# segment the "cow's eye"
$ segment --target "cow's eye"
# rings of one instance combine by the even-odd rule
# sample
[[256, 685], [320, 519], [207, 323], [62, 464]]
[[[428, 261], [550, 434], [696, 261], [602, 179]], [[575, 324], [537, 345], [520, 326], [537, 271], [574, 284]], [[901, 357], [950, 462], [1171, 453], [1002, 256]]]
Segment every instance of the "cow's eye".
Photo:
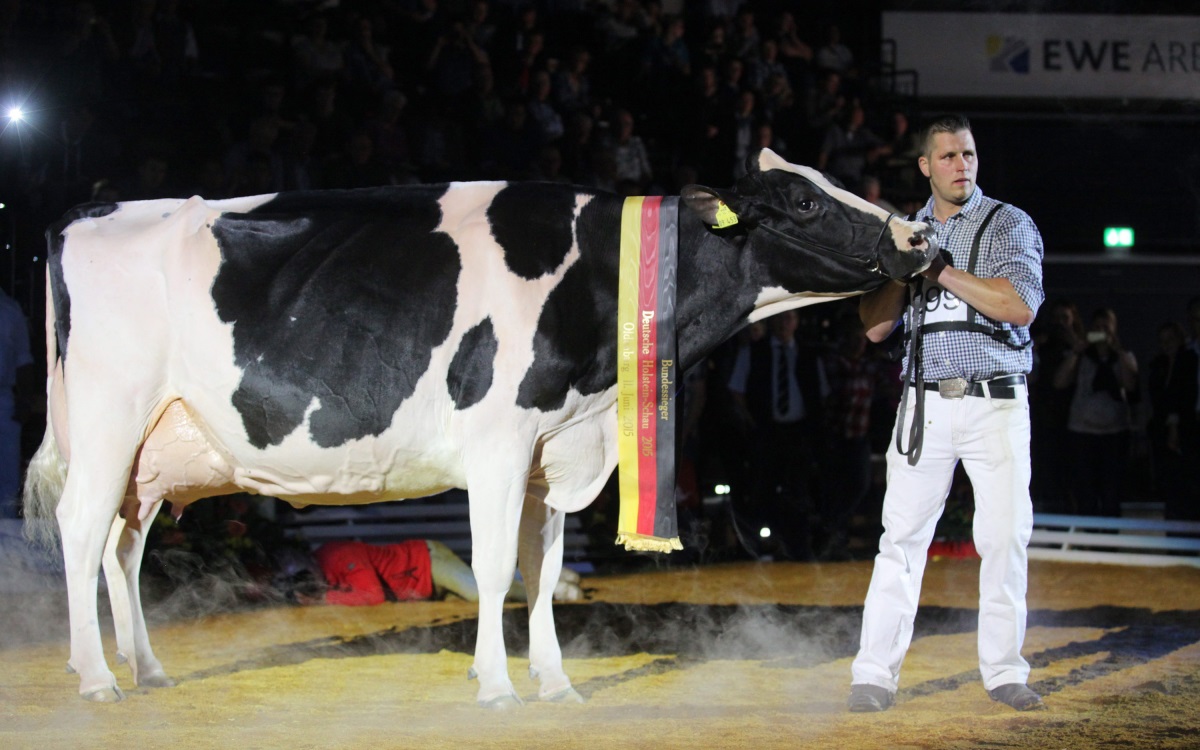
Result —
[[798, 204], [798, 208], [800, 212], [806, 212], [810, 211], [814, 209], [816, 204], [810, 200], [803, 200]]

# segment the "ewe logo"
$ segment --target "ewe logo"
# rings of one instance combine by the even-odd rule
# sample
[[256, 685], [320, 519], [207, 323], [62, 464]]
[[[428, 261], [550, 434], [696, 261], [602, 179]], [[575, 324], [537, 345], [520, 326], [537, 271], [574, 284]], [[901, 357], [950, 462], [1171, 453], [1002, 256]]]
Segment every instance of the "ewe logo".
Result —
[[993, 72], [1009, 72], [1021, 74], [1028, 74], [1030, 70], [1030, 50], [1028, 45], [1023, 39], [990, 35], [987, 39], [987, 54], [989, 58], [989, 70]]

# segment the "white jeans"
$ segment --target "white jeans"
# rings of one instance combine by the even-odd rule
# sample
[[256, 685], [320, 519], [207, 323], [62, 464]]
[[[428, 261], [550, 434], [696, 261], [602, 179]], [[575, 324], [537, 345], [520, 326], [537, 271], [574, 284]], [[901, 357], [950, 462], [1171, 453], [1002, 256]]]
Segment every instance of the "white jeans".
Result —
[[[1033, 515], [1030, 494], [1030, 433], [1027, 390], [1020, 388], [1017, 399], [996, 399], [968, 396], [959, 400], [943, 399], [936, 391], [926, 392], [924, 446], [917, 466], [908, 466], [907, 458], [896, 451], [894, 436], [887, 452], [887, 486], [882, 513], [883, 531], [864, 608], [860, 649], [852, 665], [852, 683], [871, 684], [896, 692], [902, 662], [911, 640], [928, 548], [945, 505], [956, 463], [961, 460], [973, 486], [975, 505], [973, 537], [980, 558], [978, 645], [979, 664], [984, 686], [990, 690], [1007, 683], [1026, 683], [1030, 666], [1020, 653], [1026, 629], [1027, 545], [1032, 531]], [[902, 433], [906, 441], [914, 410], [915, 390], [910, 390]]]

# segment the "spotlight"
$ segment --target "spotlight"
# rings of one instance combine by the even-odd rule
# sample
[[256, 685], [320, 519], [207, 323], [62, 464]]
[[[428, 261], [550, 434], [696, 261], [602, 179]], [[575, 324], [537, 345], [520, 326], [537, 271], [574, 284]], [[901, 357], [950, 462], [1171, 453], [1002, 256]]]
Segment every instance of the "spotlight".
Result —
[[771, 535], [771, 529], [768, 527], [764, 527], [760, 529], [759, 534], [761, 538], [769, 538]]
[[12, 122], [21, 122], [24, 118], [24, 112], [20, 106], [13, 106], [8, 109], [7, 115]]
[[714, 486], [714, 493], [717, 495], [726, 495], [730, 493], [730, 486], [726, 484], [719, 484]]

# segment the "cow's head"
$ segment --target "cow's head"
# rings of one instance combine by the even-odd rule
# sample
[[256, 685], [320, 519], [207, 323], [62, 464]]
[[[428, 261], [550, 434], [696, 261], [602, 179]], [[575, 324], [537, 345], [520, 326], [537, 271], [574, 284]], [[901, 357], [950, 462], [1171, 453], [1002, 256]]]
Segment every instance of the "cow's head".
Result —
[[680, 194], [686, 204], [717, 231], [746, 232], [746, 249], [755, 254], [771, 276], [770, 282], [792, 293], [844, 293], [872, 289], [887, 278], [906, 279], [925, 269], [937, 250], [927, 224], [892, 215], [862, 198], [836, 186], [815, 169], [791, 164], [767, 148], [751, 159], [751, 169], [730, 192], [693, 185], [686, 187]]

